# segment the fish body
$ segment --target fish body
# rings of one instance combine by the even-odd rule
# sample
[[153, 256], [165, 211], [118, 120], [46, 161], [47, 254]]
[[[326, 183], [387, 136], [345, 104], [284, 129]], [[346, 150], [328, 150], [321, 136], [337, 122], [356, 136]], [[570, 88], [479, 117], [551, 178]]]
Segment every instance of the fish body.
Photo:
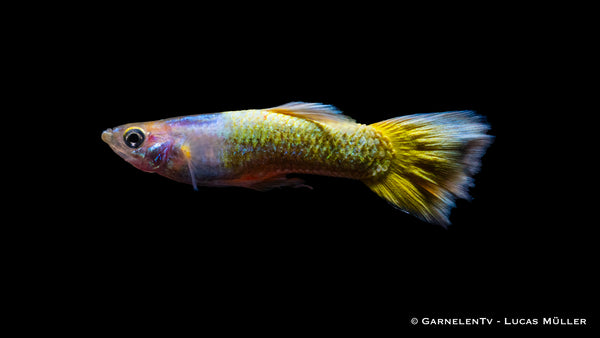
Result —
[[179, 117], [149, 122], [127, 124], [104, 132], [101, 137], [120, 156], [139, 169], [160, 174], [176, 181], [198, 186], [237, 186], [261, 190], [285, 186], [299, 187], [306, 186], [300, 178], [287, 178], [288, 173], [302, 173], [358, 179], [366, 183], [371, 189], [394, 205], [427, 221], [444, 225], [449, 223], [448, 216], [456, 198], [468, 198], [467, 188], [472, 184], [471, 176], [478, 170], [481, 157], [493, 138], [485, 133], [489, 127], [480, 116], [468, 111], [404, 116], [369, 125], [360, 124], [342, 114], [332, 106], [314, 103], [293, 102], [282, 106], [266, 109], [255, 109]]
[[390, 144], [385, 145], [386, 140], [381, 133], [371, 127], [346, 120], [315, 121], [305, 117], [264, 110], [250, 110], [223, 114], [222, 117], [225, 121], [225, 130], [230, 130], [224, 141], [225, 148], [222, 154], [221, 162], [227, 174], [233, 175], [234, 180], [241, 177], [257, 178], [259, 187], [265, 183], [263, 178], [280, 176], [290, 173], [304, 173], [360, 179], [371, 177], [382, 171], [381, 166], [389, 165], [393, 151]]

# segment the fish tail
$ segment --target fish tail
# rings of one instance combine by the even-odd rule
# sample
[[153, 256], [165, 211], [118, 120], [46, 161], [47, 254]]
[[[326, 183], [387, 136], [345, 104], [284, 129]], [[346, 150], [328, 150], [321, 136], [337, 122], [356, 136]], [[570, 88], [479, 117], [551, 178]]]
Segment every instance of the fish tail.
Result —
[[472, 176], [479, 171], [482, 156], [493, 140], [493, 136], [485, 134], [490, 128], [483, 116], [478, 115], [471, 111], [457, 111], [451, 112], [413, 115], [398, 117], [370, 125], [390, 140], [393, 150], [393, 157], [388, 170], [380, 176], [363, 180], [373, 191], [396, 207], [430, 223], [439, 224], [445, 227], [450, 224], [449, 217], [450, 211], [455, 205], [455, 198], [469, 199], [468, 188], [474, 185]]

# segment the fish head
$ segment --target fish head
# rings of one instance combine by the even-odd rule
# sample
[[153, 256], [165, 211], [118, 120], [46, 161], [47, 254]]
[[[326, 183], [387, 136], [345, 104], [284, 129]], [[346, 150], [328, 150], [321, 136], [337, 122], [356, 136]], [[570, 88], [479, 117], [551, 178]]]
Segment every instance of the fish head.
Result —
[[167, 161], [172, 142], [170, 140], [164, 126], [159, 125], [155, 122], [144, 122], [140, 123], [131, 123], [108, 129], [103, 132], [101, 136], [102, 140], [108, 144], [113, 151], [126, 161], [141, 170], [148, 172], [155, 172]]

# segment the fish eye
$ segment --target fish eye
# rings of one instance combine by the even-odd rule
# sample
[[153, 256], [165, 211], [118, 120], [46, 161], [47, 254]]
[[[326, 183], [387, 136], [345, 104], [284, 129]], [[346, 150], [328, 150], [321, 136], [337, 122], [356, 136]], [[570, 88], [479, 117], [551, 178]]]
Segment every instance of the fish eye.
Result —
[[141, 129], [137, 128], [134, 127], [127, 130], [126, 131], [123, 136], [124, 141], [127, 146], [134, 149], [140, 147], [143, 143], [145, 139], [145, 137], [144, 133]]

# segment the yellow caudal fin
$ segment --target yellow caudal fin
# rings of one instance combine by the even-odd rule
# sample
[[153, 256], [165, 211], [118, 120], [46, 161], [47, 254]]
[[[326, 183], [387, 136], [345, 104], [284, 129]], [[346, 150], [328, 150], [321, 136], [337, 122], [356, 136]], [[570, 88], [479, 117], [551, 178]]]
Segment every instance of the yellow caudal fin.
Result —
[[386, 174], [378, 177], [364, 181], [374, 192], [395, 206], [425, 221], [446, 226], [450, 224], [449, 217], [450, 211], [455, 205], [455, 198], [469, 199], [468, 188], [473, 186], [472, 175], [478, 172], [481, 158], [493, 140], [493, 136], [485, 134], [491, 127], [485, 122], [485, 118], [470, 111], [451, 112], [402, 116], [370, 125], [391, 141], [394, 151], [394, 158]]

